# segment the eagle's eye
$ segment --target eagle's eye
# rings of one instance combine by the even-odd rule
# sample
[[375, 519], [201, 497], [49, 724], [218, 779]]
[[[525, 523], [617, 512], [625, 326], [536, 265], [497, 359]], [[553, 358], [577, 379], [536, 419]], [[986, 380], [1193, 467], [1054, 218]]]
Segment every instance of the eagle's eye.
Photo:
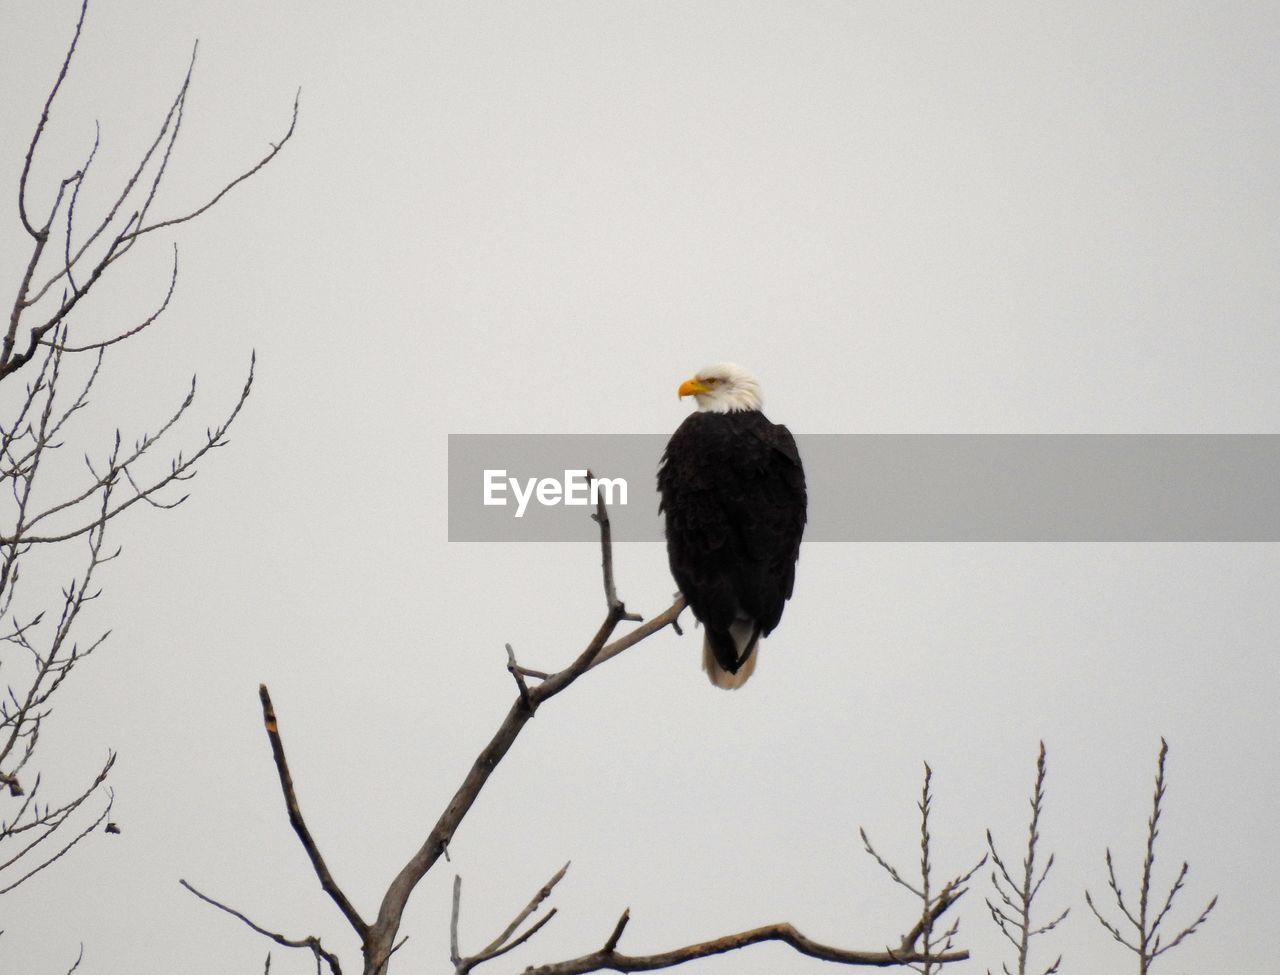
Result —
[[709, 377], [702, 381], [705, 385], [712, 386], [718, 385], [722, 380], [717, 377]]

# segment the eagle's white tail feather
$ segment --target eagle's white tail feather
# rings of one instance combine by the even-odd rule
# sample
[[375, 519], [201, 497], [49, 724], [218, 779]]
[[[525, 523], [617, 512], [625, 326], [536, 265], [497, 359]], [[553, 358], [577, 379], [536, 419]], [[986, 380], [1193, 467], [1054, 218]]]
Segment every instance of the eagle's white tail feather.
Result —
[[714, 686], [724, 689], [736, 689], [742, 686], [754, 672], [759, 651], [759, 629], [753, 620], [743, 619], [730, 624], [730, 632], [738, 649], [739, 660], [746, 658], [735, 674], [725, 669], [718, 663], [708, 638], [704, 634], [703, 655], [703, 667]]

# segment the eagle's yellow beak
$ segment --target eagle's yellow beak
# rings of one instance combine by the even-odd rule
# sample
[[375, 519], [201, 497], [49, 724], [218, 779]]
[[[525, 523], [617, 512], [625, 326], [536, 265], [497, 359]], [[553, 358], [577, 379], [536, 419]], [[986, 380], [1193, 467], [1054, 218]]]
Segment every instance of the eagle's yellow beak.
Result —
[[696, 378], [691, 378], [680, 385], [678, 392], [678, 396], [682, 398], [686, 396], [705, 394], [710, 392], [710, 388], [705, 384]]

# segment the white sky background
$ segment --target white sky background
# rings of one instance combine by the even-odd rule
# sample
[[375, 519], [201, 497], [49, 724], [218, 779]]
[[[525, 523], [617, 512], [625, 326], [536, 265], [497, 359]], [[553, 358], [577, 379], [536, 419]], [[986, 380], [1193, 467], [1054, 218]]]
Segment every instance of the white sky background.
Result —
[[[365, 916], [426, 832], [512, 699], [504, 641], [530, 666], [561, 667], [584, 644], [604, 611], [594, 547], [460, 545], [445, 542], [444, 470], [448, 432], [665, 432], [688, 412], [674, 388], [705, 362], [733, 358], [760, 373], [770, 417], [803, 432], [1275, 432], [1280, 409], [1280, 180], [1280, 10], [1268, 3], [1130, 5], [614, 3], [418, 5], [98, 2], [37, 165], [36, 199], [77, 166], [102, 120], [97, 182], [122, 172], [151, 137], [198, 37], [201, 57], [164, 203], [172, 213], [198, 200], [279, 138], [301, 85], [299, 134], [273, 166], [181, 233], [180, 289], [163, 323], [115, 353], [86, 434], [153, 429], [200, 372], [193, 439], [231, 404], [256, 347], [260, 382], [228, 446], [205, 464], [186, 507], [117, 521], [124, 557], [110, 568], [97, 618], [115, 633], [67, 687], [44, 742], [49, 790], [69, 790], [113, 746], [119, 837], [101, 837], [4, 900], [0, 961], [7, 972], [62, 972], [86, 944], [85, 972], [259, 972], [269, 944], [178, 888], [179, 876], [293, 937], [316, 932], [357, 971], [359, 951], [289, 831], [258, 713], [257, 682], [271, 686], [304, 809], [334, 872]], [[745, 691], [717, 693], [699, 671], [700, 635], [663, 634], [592, 675], [538, 714], [409, 908], [399, 971], [446, 970], [448, 891], [454, 869], [464, 874], [463, 949], [484, 945], [566, 858], [557, 920], [495, 973], [593, 951], [630, 905], [624, 951], [650, 952], [783, 919], [828, 942], [874, 950], [910, 927], [914, 905], [859, 849], [859, 824], [905, 869], [915, 862], [921, 761], [935, 767], [935, 860], [944, 873], [976, 860], [988, 825], [1018, 860], [1038, 739], [1051, 749], [1043, 850], [1058, 857], [1042, 906], [1073, 911], [1033, 958], [1079, 973], [1135, 970], [1083, 906], [1085, 885], [1107, 903], [1103, 849], [1112, 845], [1127, 890], [1135, 889], [1159, 736], [1171, 741], [1170, 786], [1158, 862], [1162, 892], [1185, 857], [1192, 874], [1171, 923], [1190, 921], [1213, 892], [1222, 902], [1204, 930], [1159, 963], [1166, 972], [1218, 972], [1260, 964], [1279, 900], [1276, 545], [836, 545], [805, 547], [795, 597]], [[76, 17], [74, 4], [8, 3], [0, 16], [0, 261], [10, 295], [26, 252], [13, 197], [23, 149]], [[167, 285], [168, 241], [155, 241], [75, 320], [82, 337], [110, 335], [150, 311]], [[632, 608], [657, 613], [674, 589], [659, 545], [626, 545], [616, 555], [620, 592]], [[978, 974], [1009, 957], [986, 915], [980, 882], [964, 904], [961, 940], [976, 958], [951, 970]], [[767, 945], [696, 964], [699, 972], [817, 971], [823, 964]], [[310, 954], [274, 949], [273, 973], [312, 972]]]

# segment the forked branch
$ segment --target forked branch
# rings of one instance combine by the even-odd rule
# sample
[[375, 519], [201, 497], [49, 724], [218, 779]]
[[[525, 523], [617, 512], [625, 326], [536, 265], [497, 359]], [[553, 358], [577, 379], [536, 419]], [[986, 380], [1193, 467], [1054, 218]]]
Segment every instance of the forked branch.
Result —
[[497, 937], [473, 956], [462, 956], [459, 947], [459, 926], [461, 899], [461, 876], [455, 876], [450, 927], [450, 957], [457, 975], [465, 975], [478, 965], [503, 955], [525, 943], [540, 931], [558, 912], [555, 907], [522, 933], [516, 934], [520, 927], [545, 901], [565, 875], [569, 867], [567, 862], [537, 891], [525, 906]]
[[[621, 621], [642, 619], [628, 612], [614, 589], [611, 535], [607, 511], [602, 499], [598, 499], [595, 519], [600, 526], [602, 570], [606, 601], [606, 616], [587, 645], [569, 666], [548, 676], [534, 687], [522, 686], [500, 727], [472, 764], [471, 769], [436, 822], [424, 843], [403, 867], [386, 892], [365, 946], [365, 975], [382, 975], [408, 900], [416, 886], [442, 855], [457, 829], [492, 774], [541, 705], [569, 687], [592, 666], [627, 649], [673, 622], [684, 605], [680, 598], [666, 611], [610, 645], [609, 639]], [[521, 684], [527, 671], [512, 669]]]

